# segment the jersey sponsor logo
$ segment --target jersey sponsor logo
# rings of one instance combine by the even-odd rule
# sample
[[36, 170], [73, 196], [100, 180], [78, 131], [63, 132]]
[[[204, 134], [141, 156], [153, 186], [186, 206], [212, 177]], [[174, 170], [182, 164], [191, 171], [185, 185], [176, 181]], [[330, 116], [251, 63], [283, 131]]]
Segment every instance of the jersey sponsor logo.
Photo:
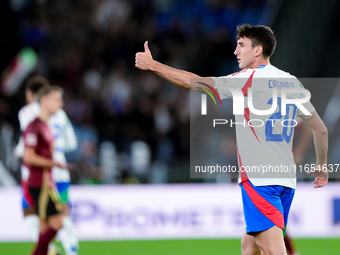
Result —
[[269, 89], [270, 88], [276, 88], [280, 90], [283, 88], [295, 88], [295, 84], [293, 82], [283, 81], [271, 79], [268, 82]]

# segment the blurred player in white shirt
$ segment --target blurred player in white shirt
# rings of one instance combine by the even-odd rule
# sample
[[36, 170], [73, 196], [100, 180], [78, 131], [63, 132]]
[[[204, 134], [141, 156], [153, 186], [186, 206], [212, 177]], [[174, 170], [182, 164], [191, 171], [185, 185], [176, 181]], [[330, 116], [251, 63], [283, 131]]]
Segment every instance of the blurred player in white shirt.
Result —
[[[71, 180], [69, 170], [57, 167], [52, 167], [52, 173], [53, 179], [57, 185], [58, 191], [60, 195], [62, 206], [63, 226], [58, 235], [61, 242], [67, 255], [78, 255], [78, 239], [75, 227], [69, 215], [69, 200], [68, 193]], [[64, 111], [61, 108], [59, 111], [50, 117], [49, 124], [54, 136], [54, 145], [53, 160], [60, 163], [66, 163], [65, 153], [77, 149], [77, 142], [75, 134], [69, 119]], [[40, 109], [40, 105], [35, 99], [35, 95], [42, 86], [47, 86], [48, 82], [46, 79], [40, 76], [34, 76], [27, 81], [26, 88], [26, 99], [28, 104], [20, 109], [18, 116], [19, 118], [20, 128], [23, 133], [29, 123], [39, 116]], [[37, 216], [33, 214], [32, 202], [25, 188], [25, 181], [28, 179], [29, 171], [23, 164], [21, 167], [21, 172], [23, 192], [23, 208], [25, 217], [25, 221], [30, 235], [33, 241], [38, 240], [39, 230], [39, 220]], [[24, 154], [24, 144], [21, 137], [18, 144], [15, 149], [16, 156], [22, 158]]]

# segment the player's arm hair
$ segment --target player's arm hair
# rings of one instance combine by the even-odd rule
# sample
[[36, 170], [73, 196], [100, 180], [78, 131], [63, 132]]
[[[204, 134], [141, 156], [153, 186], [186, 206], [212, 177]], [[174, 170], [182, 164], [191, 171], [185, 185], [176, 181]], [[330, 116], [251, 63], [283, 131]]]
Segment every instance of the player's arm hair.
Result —
[[46, 168], [50, 168], [56, 166], [60, 167], [64, 167], [59, 163], [47, 158], [37, 154], [34, 148], [32, 147], [26, 147], [25, 150], [23, 160], [26, 164], [36, 167]]
[[316, 153], [316, 158], [318, 163], [321, 164], [327, 164], [328, 141], [328, 132], [327, 128], [324, 123], [319, 116], [316, 111], [312, 111], [311, 115], [304, 115], [300, 116], [302, 119], [312, 130], [314, 142]]
[[204, 78], [197, 75], [193, 73], [187, 71], [176, 69], [156, 61], [154, 61], [151, 71], [155, 72], [157, 74], [163, 78], [176, 85], [190, 90], [191, 84], [191, 79], [200, 79], [202, 82], [209, 83], [209, 85], [213, 85], [214, 82], [213, 82], [212, 78]]

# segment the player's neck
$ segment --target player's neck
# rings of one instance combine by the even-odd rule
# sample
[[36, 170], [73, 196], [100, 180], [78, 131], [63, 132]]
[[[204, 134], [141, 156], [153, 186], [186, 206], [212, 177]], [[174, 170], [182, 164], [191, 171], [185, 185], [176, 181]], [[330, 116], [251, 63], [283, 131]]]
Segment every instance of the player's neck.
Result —
[[252, 63], [251, 67], [248, 68], [252, 69], [256, 69], [260, 66], [265, 65], [270, 65], [270, 60], [269, 58], [263, 59], [265, 58], [260, 58], [256, 60]]
[[50, 113], [43, 109], [42, 108], [39, 115], [39, 119], [42, 121], [47, 124], [51, 115]]

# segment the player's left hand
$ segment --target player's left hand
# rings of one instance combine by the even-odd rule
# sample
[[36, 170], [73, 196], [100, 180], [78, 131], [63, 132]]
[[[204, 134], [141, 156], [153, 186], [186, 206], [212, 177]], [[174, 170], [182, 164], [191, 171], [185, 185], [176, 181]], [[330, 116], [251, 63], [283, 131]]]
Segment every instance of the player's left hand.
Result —
[[152, 57], [151, 52], [148, 47], [148, 41], [146, 41], [144, 45], [144, 52], [139, 52], [136, 54], [135, 61], [135, 66], [140, 69], [143, 70], [151, 70], [154, 61]]
[[315, 184], [314, 188], [319, 188], [325, 186], [328, 182], [328, 171], [327, 164], [317, 164], [306, 174], [310, 174], [309, 175], [314, 173], [316, 176], [315, 181], [314, 179], [313, 184]]
[[66, 169], [71, 170], [75, 169], [74, 168], [74, 164], [70, 163], [68, 165], [67, 163]]

